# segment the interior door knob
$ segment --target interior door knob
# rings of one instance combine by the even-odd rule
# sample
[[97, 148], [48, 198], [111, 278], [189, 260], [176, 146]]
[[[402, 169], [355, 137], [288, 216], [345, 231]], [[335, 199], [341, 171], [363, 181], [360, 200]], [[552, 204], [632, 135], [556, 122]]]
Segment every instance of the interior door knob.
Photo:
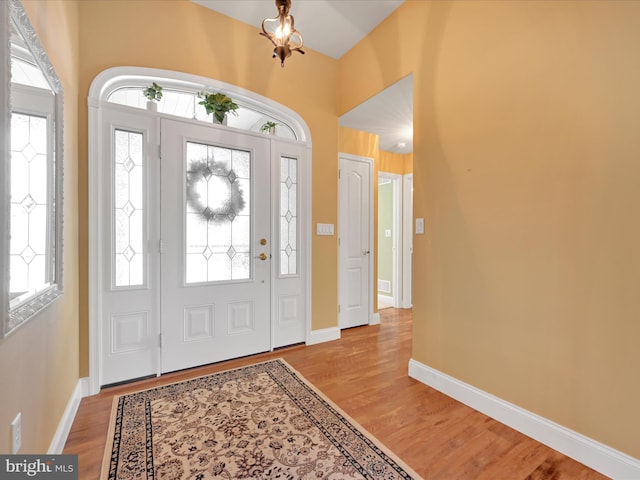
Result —
[[266, 253], [262, 252], [264, 253], [259, 254], [257, 258], [258, 258], [263, 261], [264, 261], [268, 258]]

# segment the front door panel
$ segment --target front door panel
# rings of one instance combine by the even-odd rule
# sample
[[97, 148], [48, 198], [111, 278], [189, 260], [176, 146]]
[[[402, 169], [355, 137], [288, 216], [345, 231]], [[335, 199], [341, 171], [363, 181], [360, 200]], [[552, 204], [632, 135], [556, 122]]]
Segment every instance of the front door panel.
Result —
[[162, 119], [161, 131], [161, 272], [162, 373], [270, 350], [270, 311], [271, 245], [270, 222], [270, 146], [268, 140], [222, 127], [205, 126]]

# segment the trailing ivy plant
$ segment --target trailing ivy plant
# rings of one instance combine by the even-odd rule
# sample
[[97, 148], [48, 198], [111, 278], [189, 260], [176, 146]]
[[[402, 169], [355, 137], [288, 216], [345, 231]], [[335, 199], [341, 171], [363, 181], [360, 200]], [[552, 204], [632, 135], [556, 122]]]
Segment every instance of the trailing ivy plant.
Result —
[[260, 132], [262, 133], [269, 134], [274, 131], [275, 131], [275, 128], [278, 124], [275, 122], [269, 121], [265, 123], [260, 127]]
[[222, 123], [227, 113], [229, 112], [237, 116], [236, 110], [240, 107], [228, 96], [222, 93], [213, 93], [199, 92], [198, 97], [202, 99], [199, 104], [205, 107], [207, 114], [213, 114], [216, 119], [221, 123]]
[[163, 95], [162, 91], [163, 87], [154, 82], [153, 81], [152, 85], [143, 90], [143, 95], [150, 101], [159, 101]]

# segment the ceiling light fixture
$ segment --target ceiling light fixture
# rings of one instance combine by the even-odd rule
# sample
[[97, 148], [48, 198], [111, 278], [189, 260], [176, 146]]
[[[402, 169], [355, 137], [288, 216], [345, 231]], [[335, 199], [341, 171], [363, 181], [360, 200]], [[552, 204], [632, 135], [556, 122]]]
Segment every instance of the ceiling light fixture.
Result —
[[306, 53], [302, 50], [303, 42], [302, 36], [294, 27], [294, 18], [289, 12], [291, 5], [291, 0], [274, 0], [278, 11], [278, 17], [264, 19], [262, 23], [262, 32], [259, 33], [267, 38], [274, 44], [273, 58], [278, 57], [281, 62], [281, 66], [284, 67], [284, 61], [291, 55], [292, 51], [297, 51], [302, 54]]

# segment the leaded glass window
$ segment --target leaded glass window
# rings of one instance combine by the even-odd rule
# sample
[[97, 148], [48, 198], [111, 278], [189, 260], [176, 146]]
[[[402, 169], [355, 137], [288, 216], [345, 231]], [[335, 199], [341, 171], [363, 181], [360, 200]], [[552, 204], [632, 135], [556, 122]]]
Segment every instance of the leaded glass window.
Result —
[[114, 246], [113, 251], [115, 267], [115, 277], [114, 282], [116, 287], [130, 287], [144, 285], [144, 273], [144, 183], [143, 179], [144, 169], [143, 133], [128, 131], [116, 129], [114, 133], [114, 175], [113, 187], [114, 201], [113, 214]]
[[280, 275], [294, 275], [298, 273], [297, 267], [298, 237], [297, 223], [298, 219], [297, 208], [297, 186], [298, 182], [297, 163], [297, 159], [284, 156], [280, 157], [280, 246]]
[[245, 280], [251, 278], [251, 221], [250, 214], [251, 154], [244, 150], [187, 142], [186, 157], [186, 227], [185, 276], [186, 284], [238, 280]]
[[48, 123], [46, 117], [13, 112], [11, 118], [11, 193], [10, 290], [11, 305], [14, 305], [22, 301], [24, 297], [44, 289], [51, 285], [52, 278], [48, 260], [51, 254], [48, 247], [50, 236], [49, 228], [50, 222], [50, 211], [48, 175]]

